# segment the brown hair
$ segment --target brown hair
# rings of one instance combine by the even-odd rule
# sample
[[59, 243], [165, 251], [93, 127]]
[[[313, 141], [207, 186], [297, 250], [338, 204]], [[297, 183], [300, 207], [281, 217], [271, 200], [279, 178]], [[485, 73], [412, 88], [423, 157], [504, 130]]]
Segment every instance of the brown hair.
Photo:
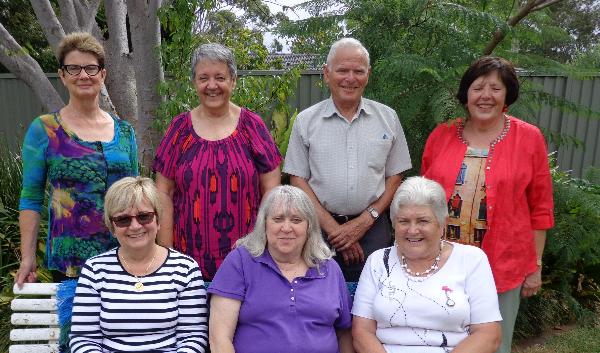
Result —
[[60, 66], [64, 65], [64, 60], [67, 54], [75, 50], [93, 55], [97, 58], [99, 66], [104, 67], [105, 59], [105, 54], [104, 49], [98, 40], [89, 33], [85, 32], [74, 32], [65, 36], [61, 41], [58, 48], [58, 57]]
[[501, 79], [507, 90], [505, 103], [508, 107], [518, 99], [519, 91], [519, 82], [513, 65], [509, 60], [497, 57], [485, 56], [472, 63], [463, 75], [459, 87], [458, 92], [456, 96], [462, 105], [466, 105], [467, 103], [468, 90], [472, 83], [479, 77], [487, 75], [492, 72], [497, 71]]

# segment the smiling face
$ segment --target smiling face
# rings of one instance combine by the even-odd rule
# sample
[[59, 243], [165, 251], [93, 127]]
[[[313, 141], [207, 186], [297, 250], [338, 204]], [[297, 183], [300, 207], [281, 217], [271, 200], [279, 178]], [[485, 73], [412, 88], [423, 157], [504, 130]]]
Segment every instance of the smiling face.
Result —
[[221, 109], [229, 105], [230, 99], [236, 83], [235, 79], [231, 75], [228, 67], [226, 63], [222, 62], [207, 60], [201, 60], [196, 64], [195, 71], [195, 75], [193, 83], [199, 98], [201, 105], [208, 109]]
[[308, 221], [302, 217], [298, 211], [293, 209], [286, 212], [279, 207], [274, 207], [275, 211], [268, 215], [266, 221], [266, 225], [267, 247], [271, 255], [276, 258], [282, 258], [295, 259], [301, 257], [303, 248], [307, 240], [308, 228]]
[[466, 106], [469, 113], [469, 117], [474, 120], [483, 121], [488, 121], [502, 118], [503, 110], [505, 103], [507, 90], [505, 85], [501, 79], [498, 71], [493, 71], [486, 75], [478, 77], [469, 87], [467, 94], [467, 102]]
[[367, 60], [363, 53], [360, 49], [351, 47], [343, 47], [338, 49], [330, 64], [325, 66], [323, 71], [324, 75], [324, 79], [330, 90], [332, 98], [335, 104], [342, 107], [358, 105], [368, 82], [370, 70]]
[[[114, 231], [114, 235], [117, 239], [119, 243], [127, 252], [136, 251], [143, 251], [151, 249], [154, 246], [159, 226], [155, 215], [150, 223], [143, 225], [139, 223], [135, 217], [131, 218], [131, 224], [127, 227], [117, 227], [113, 221]], [[130, 207], [124, 211], [115, 213], [110, 217], [115, 218], [120, 216], [135, 216], [141, 213], [155, 212], [155, 210], [147, 200], [145, 200], [136, 206]]]
[[[82, 69], [78, 75], [71, 75], [64, 69], [59, 69], [59, 75], [61, 80], [69, 92], [71, 98], [82, 99], [94, 99], [98, 97], [100, 93], [102, 85], [106, 76], [106, 69], [101, 69], [99, 73], [93, 76], [91, 76]], [[95, 65], [99, 64], [98, 60], [95, 55], [87, 52], [83, 52], [76, 50], [67, 53], [64, 59], [64, 65], [78, 65], [80, 66]]]
[[443, 234], [443, 226], [437, 220], [431, 207], [425, 206], [408, 205], [399, 209], [394, 223], [396, 243], [400, 251], [408, 260], [421, 260], [430, 259], [436, 256], [440, 249], [440, 241]]

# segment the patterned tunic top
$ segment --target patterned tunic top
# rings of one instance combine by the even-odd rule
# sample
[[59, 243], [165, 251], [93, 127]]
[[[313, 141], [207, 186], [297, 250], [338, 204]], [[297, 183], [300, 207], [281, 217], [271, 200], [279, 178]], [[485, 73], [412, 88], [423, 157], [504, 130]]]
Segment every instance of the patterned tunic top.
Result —
[[41, 115], [33, 121], [26, 134], [22, 150], [23, 168], [23, 183], [19, 209], [41, 212], [47, 181], [50, 185], [49, 220], [48, 239], [46, 243], [46, 256], [48, 269], [60, 271], [70, 277], [78, 276], [81, 267], [86, 259], [106, 251], [117, 244], [103, 222], [103, 200], [105, 192], [111, 184], [123, 177], [138, 174], [137, 150], [134, 131], [130, 124], [113, 116], [114, 122], [114, 136], [111, 142], [93, 142], [83, 141], [70, 131], [61, 125], [59, 113]]
[[204, 279], [212, 279], [218, 267], [230, 251], [236, 240], [250, 232], [253, 228], [261, 198], [260, 189], [260, 175], [271, 171], [278, 167], [282, 158], [261, 117], [242, 107], [237, 127], [231, 135], [221, 140], [211, 141], [201, 138], [193, 129], [190, 112], [186, 112], [174, 118], [158, 148], [153, 169], [176, 183], [173, 198], [173, 230], [174, 248], [194, 258], [199, 263]]
[[87, 261], [79, 279], [73, 304], [72, 324], [70, 334], [70, 348], [73, 353], [138, 352], [202, 353], [206, 350], [208, 333], [207, 323], [208, 313], [204, 284], [196, 262], [183, 254], [170, 250], [165, 261], [155, 272], [139, 278], [144, 283], [143, 291], [136, 291], [134, 284], [139, 280], [125, 271], [117, 255], [117, 249], [113, 249]]

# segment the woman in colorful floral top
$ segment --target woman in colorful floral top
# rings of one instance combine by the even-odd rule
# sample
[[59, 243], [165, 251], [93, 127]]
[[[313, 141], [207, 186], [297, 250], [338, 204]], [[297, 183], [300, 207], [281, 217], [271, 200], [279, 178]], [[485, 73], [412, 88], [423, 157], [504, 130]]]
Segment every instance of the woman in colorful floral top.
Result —
[[162, 202], [164, 207], [158, 239], [161, 245], [171, 247], [194, 258], [199, 263], [204, 279], [211, 280], [217, 269], [238, 239], [253, 229], [261, 197], [280, 182], [279, 165], [282, 158], [268, 130], [260, 117], [245, 108], [238, 107], [230, 101], [236, 82], [236, 69], [233, 54], [227, 47], [215, 43], [199, 46], [192, 59], [192, 81], [200, 101], [200, 105], [174, 118], [158, 148], [153, 168], [156, 173], [157, 188], [162, 192]]
[[51, 270], [55, 282], [78, 276], [85, 261], [118, 245], [103, 222], [103, 196], [112, 183], [124, 177], [138, 174], [137, 150], [133, 128], [126, 122], [102, 110], [99, 105], [99, 96], [106, 74], [104, 67], [104, 51], [99, 42], [88, 33], [71, 33], [64, 38], [59, 47], [59, 75], [69, 94], [69, 103], [57, 112], [37, 117], [31, 124], [25, 136], [22, 153], [23, 163], [23, 183], [20, 202], [21, 262], [16, 278], [17, 284], [36, 281], [36, 259], [37, 237], [47, 181], [50, 185], [48, 238], [46, 244], [47, 267]]

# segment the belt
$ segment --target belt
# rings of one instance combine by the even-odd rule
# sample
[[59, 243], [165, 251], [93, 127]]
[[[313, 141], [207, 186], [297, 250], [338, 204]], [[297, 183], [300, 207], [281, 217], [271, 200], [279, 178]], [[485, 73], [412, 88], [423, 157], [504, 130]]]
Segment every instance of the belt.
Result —
[[340, 224], [346, 223], [347, 222], [351, 220], [360, 216], [360, 214], [356, 215], [343, 215], [332, 213], [330, 213], [333, 218]]

